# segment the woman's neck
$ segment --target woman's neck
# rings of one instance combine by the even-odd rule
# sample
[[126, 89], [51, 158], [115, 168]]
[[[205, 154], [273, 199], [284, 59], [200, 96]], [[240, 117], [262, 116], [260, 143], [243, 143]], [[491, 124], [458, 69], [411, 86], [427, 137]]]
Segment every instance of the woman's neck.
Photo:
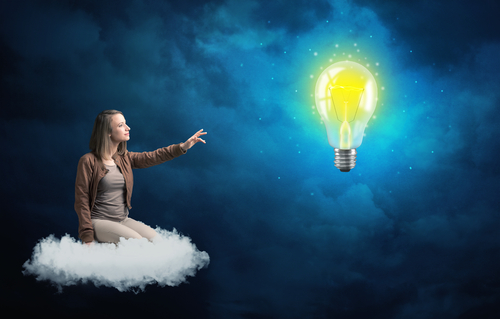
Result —
[[110, 148], [110, 152], [107, 154], [103, 154], [102, 160], [105, 162], [112, 162], [113, 160], [113, 155], [117, 152], [118, 144], [115, 144], [113, 143]]

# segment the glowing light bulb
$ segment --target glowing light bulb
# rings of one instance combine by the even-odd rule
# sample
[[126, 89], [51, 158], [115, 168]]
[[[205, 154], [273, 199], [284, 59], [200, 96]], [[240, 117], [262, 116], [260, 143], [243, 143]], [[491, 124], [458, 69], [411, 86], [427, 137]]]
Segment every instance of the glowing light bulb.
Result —
[[375, 109], [377, 100], [377, 85], [373, 76], [364, 66], [352, 61], [341, 61], [333, 64], [326, 68], [317, 79], [315, 90], [315, 98], [316, 106], [326, 127], [329, 143], [335, 150], [335, 166], [342, 172], [348, 172], [356, 165], [356, 150], [361, 144], [366, 126]]

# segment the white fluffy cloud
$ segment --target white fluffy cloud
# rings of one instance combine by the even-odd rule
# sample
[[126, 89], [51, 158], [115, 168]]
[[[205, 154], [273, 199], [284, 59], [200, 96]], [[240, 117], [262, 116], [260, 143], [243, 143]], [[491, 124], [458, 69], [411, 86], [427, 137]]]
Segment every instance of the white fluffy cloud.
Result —
[[52, 235], [40, 240], [34, 248], [32, 258], [24, 263], [23, 275], [34, 275], [39, 280], [49, 280], [61, 291], [63, 286], [68, 286], [80, 283], [92, 282], [97, 286], [104, 286], [113, 287], [120, 291], [132, 290], [136, 291], [143, 290], [147, 285], [156, 283], [160, 286], [176, 286], [185, 281], [187, 276], [194, 276], [197, 271], [209, 264], [209, 255], [205, 252], [198, 250], [188, 237], [179, 234], [175, 229], [171, 232], [162, 229], [158, 227], [156, 231], [159, 235], [151, 242], [144, 238], [127, 240], [122, 238], [118, 244], [95, 244], [91, 246], [84, 245], [67, 234], [60, 239]]

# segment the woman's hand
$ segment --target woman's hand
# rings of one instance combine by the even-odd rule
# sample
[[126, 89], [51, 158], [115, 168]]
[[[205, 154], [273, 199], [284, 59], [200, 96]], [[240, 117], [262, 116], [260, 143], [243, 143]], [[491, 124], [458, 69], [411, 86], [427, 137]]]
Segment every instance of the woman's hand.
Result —
[[192, 146], [198, 142], [202, 142], [206, 144], [205, 140], [199, 138], [199, 136], [207, 134], [207, 132], [203, 132], [203, 129], [202, 129], [197, 132], [185, 142], [180, 144], [181, 148], [185, 151], [186, 151], [192, 147]]

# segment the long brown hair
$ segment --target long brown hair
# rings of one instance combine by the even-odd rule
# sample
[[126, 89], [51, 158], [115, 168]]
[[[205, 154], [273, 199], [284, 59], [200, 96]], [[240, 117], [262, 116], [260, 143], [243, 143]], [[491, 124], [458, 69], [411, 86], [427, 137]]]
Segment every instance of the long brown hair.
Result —
[[[122, 112], [115, 110], [106, 110], [97, 115], [95, 120], [93, 129], [90, 140], [89, 145], [90, 150], [100, 159], [110, 159], [113, 154], [109, 154], [110, 151], [111, 141], [110, 135], [112, 131], [111, 123], [111, 119], [113, 115], [118, 114], [123, 114]], [[126, 150], [127, 142], [125, 141], [119, 144], [117, 149], [117, 153], [121, 155], [125, 154]]]

